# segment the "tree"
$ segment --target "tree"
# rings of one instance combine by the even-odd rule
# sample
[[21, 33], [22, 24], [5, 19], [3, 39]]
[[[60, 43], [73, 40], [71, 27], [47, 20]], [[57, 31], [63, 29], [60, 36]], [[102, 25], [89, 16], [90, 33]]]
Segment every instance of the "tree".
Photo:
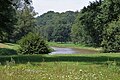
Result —
[[83, 8], [77, 17], [74, 24], [73, 23], [72, 30], [72, 37], [73, 37], [72, 39], [74, 43], [78, 42], [87, 44], [88, 45], [95, 46], [93, 47], [98, 47], [102, 46], [105, 52], [115, 52], [120, 51], [120, 36], [119, 38], [120, 34], [120, 30], [118, 29], [120, 29], [119, 25], [120, 27], [120, 22], [119, 18], [120, 20], [119, 14], [120, 16], [120, 1], [118, 0], [105, 0], [103, 1], [99, 0], [101, 1], [97, 1], [90, 3], [90, 5], [88, 6]]
[[101, 35], [100, 31], [101, 31], [96, 24], [97, 23], [98, 23], [96, 18], [98, 17], [97, 15], [99, 14], [101, 10], [100, 6], [101, 6], [102, 1], [100, 0], [101, 1], [97, 1], [90, 3], [90, 5], [88, 6], [83, 8], [77, 17], [74, 24], [73, 23], [72, 30], [72, 39], [74, 43], [82, 43], [92, 46], [100, 46], [101, 36], [99, 35]]
[[47, 11], [49, 12], [42, 14], [44, 15], [39, 16], [36, 18], [37, 22], [37, 31], [36, 32], [40, 33], [46, 40], [51, 41], [53, 40], [52, 34], [54, 29], [56, 26], [56, 22], [59, 18], [59, 13], [56, 13], [52, 11]]
[[1, 0], [0, 3], [0, 41], [2, 41], [6, 39], [7, 41], [9, 37], [10, 34], [11, 36], [11, 34], [15, 28], [14, 24], [15, 25], [17, 21], [16, 15], [16, 11], [18, 7], [18, 4], [21, 4], [21, 2], [24, 3], [29, 3], [30, 5], [31, 1], [29, 0], [24, 0], [26, 1], [22, 0]]
[[100, 16], [102, 21], [104, 25], [103, 31], [102, 46], [104, 50], [104, 52], [116, 52], [120, 51], [120, 36], [119, 38], [120, 34], [119, 31], [120, 33], [120, 16], [119, 18], [120, 12], [120, 1], [118, 0], [104, 0], [104, 2], [101, 6], [102, 10], [101, 9], [102, 14]]
[[65, 24], [67, 25], [60, 24], [54, 28], [54, 32], [52, 34], [53, 37], [54, 35], [53, 40], [53, 41], [58, 42], [66, 42], [70, 41], [70, 29], [69, 25]]
[[14, 28], [14, 25], [16, 21], [16, 19], [15, 15], [16, 15], [15, 11], [15, 7], [13, 5], [11, 0], [0, 0], [0, 39], [2, 42], [5, 36], [7, 37], [10, 33], [11, 34]]
[[20, 39], [21, 39], [22, 36], [24, 36], [30, 32], [32, 32], [36, 25], [36, 21], [34, 16], [36, 15], [35, 10], [34, 12], [33, 7], [29, 6], [28, 6], [25, 4], [23, 8], [21, 9], [23, 10], [17, 10], [17, 18], [18, 20], [15, 26], [14, 33], [13, 32], [11, 39], [12, 37], [12, 40], [16, 41]]
[[119, 52], [120, 50], [120, 20], [116, 21], [114, 21], [110, 23], [104, 32], [104, 35], [102, 43], [103, 48], [104, 52]]
[[73, 43], [76, 44], [82, 43], [85, 44], [87, 43], [87, 35], [85, 30], [84, 29], [83, 25], [81, 24], [80, 17], [82, 16], [81, 11], [78, 16], [76, 18], [75, 22], [72, 26], [71, 31], [71, 38]]

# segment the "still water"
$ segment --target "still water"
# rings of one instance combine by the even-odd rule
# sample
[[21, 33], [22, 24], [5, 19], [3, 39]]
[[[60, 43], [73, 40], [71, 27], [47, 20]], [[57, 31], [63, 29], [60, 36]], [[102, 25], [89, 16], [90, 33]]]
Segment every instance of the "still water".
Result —
[[70, 48], [62, 48], [54, 47], [50, 47], [54, 49], [54, 51], [48, 54], [72, 54], [76, 53], [76, 51]]
[[85, 53], [90, 53], [88, 54], [93, 53], [97, 53], [97, 51], [84, 49], [78, 49], [66, 48], [53, 47], [50, 47], [54, 49], [54, 51], [48, 54], [51, 54], [49, 55], [58, 54], [75, 54], [78, 53], [76, 54]]

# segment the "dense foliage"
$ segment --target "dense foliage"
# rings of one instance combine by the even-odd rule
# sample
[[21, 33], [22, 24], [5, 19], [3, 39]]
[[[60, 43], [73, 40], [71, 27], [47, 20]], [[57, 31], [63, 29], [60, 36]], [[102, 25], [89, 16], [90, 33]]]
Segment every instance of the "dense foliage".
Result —
[[116, 52], [120, 51], [120, 20], [116, 21], [114, 21], [109, 24], [104, 33], [104, 35], [102, 43], [103, 48], [105, 52]]
[[37, 23], [38, 27], [37, 28], [41, 35], [49, 41], [62, 42], [72, 41], [71, 40], [70, 34], [71, 32], [71, 28], [74, 21], [78, 12], [66, 11], [68, 12], [62, 13], [56, 13], [52, 11], [50, 11], [42, 15], [37, 17]]
[[22, 54], [46, 54], [50, 52], [50, 49], [43, 39], [38, 35], [33, 33], [30, 33], [26, 35], [27, 36], [22, 37], [22, 39], [18, 41], [18, 45], [19, 44], [21, 48], [19, 49], [19, 53]]
[[15, 7], [13, 5], [11, 0], [0, 0], [0, 41], [6, 40], [5, 39], [7, 36], [8, 38], [8, 34], [9, 36], [12, 32], [14, 28], [14, 25], [16, 21], [16, 19], [15, 15], [16, 15], [15, 11]]
[[98, 23], [99, 25], [99, 20], [96, 18], [99, 16], [96, 16], [100, 13], [100, 9], [101, 10], [99, 6], [101, 5], [101, 0], [100, 2], [96, 1], [97, 2], [90, 3], [90, 5], [88, 6], [83, 8], [79, 14], [76, 19], [75, 24], [73, 24], [72, 29], [72, 39], [74, 43], [84, 43], [88, 45], [97, 46], [101, 45], [100, 44], [101, 38], [101, 33], [102, 29], [99, 29]]
[[[0, 3], [1, 7], [0, 5], [0, 42], [8, 42], [15, 41], [21, 38], [21, 36], [24, 36], [28, 31], [27, 30], [30, 28], [28, 27], [34, 26], [33, 25], [34, 23], [32, 21], [34, 17], [33, 13], [32, 15], [33, 11], [31, 5], [31, 0], [1, 0]], [[26, 28], [25, 28], [27, 24], [27, 26], [28, 26], [26, 31]], [[24, 32], [21, 31], [23, 30]]]
[[30, 32], [32, 32], [36, 25], [35, 23], [36, 23], [35, 17], [34, 16], [36, 15], [35, 11], [34, 11], [32, 6], [27, 6], [27, 4], [25, 4], [23, 8], [21, 9], [23, 10], [17, 10], [16, 12], [17, 16], [16, 14], [17, 19], [18, 19], [16, 24], [15, 27], [14, 32], [13, 32], [11, 37], [10, 37], [12, 41], [12, 42], [16, 42], [17, 40], [21, 39], [22, 36], [24, 36]]
[[77, 17], [74, 24], [73, 24], [71, 32], [72, 32], [72, 39], [74, 43], [82, 43], [92, 46], [99, 47], [103, 47], [105, 52], [116, 52], [120, 51], [120, 38], [119, 40], [120, 32], [119, 18], [120, 12], [120, 1], [116, 0], [106, 0], [102, 1], [100, 0], [98, 1], [93, 2], [88, 6], [83, 8]]

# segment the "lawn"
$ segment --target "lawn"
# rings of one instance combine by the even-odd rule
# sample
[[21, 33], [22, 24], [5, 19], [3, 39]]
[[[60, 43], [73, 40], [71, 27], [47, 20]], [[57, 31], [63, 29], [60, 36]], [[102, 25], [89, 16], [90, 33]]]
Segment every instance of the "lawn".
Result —
[[[0, 80], [119, 80], [120, 78], [120, 53], [106, 53], [88, 54], [84, 54], [80, 53], [82, 54], [78, 54], [56, 55], [46, 55], [48, 54], [42, 55], [18, 55], [0, 56]], [[13, 48], [17, 49], [17, 47], [14, 43], [14, 45], [6, 44], [6, 45], [10, 46], [6, 48], [10, 48], [11, 45], [13, 50]]]

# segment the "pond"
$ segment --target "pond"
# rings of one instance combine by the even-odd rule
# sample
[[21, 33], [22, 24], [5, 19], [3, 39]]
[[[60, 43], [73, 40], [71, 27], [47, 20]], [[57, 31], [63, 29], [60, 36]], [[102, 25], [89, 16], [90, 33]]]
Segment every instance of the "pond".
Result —
[[97, 51], [93, 50], [83, 49], [71, 48], [66, 48], [54, 47], [50, 47], [54, 49], [54, 51], [48, 54], [51, 54], [49, 55], [58, 54], [74, 54], [87, 53], [97, 53]]

